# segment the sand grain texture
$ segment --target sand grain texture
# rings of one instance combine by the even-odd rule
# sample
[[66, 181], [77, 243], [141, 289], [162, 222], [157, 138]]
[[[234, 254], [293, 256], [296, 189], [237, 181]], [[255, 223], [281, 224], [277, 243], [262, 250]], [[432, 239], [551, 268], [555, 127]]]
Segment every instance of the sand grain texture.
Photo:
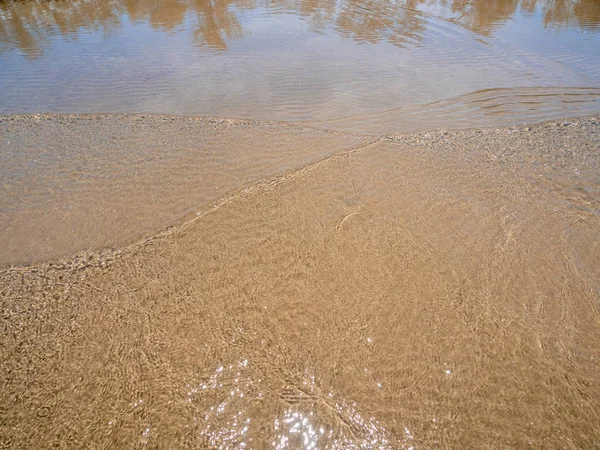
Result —
[[0, 445], [15, 448], [71, 447], [225, 448], [430, 448], [592, 448], [600, 443], [600, 424], [599, 203], [600, 126], [596, 118], [526, 127], [390, 136], [250, 187], [180, 226], [117, 251], [83, 252], [76, 257], [4, 270], [0, 275], [2, 319]]

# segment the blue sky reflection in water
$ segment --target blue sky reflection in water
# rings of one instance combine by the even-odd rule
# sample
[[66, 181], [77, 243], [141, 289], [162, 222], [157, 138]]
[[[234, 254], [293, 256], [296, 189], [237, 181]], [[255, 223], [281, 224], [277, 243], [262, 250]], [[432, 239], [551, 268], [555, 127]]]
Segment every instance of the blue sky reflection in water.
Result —
[[[501, 88], [509, 100], [492, 105], [499, 118], [520, 117], [519, 109], [510, 105], [529, 105], [523, 120], [546, 119], [553, 116], [590, 114], [600, 110], [597, 89], [600, 85], [600, 6], [596, 1], [555, 2], [542, 0], [483, 2], [420, 1], [388, 2], [362, 1], [270, 1], [115, 0], [109, 1], [0, 2], [0, 113], [65, 112], [136, 112], [223, 116], [296, 121], [322, 121], [351, 116], [359, 117], [452, 99], [462, 107], [447, 107], [444, 113], [452, 126], [453, 114], [461, 115], [463, 122], [478, 124], [466, 94]], [[553, 88], [587, 88], [581, 101], [564, 103], [555, 90], [534, 106], [516, 88]], [[496, 90], [483, 100], [496, 99]], [[557, 90], [569, 97], [573, 92]]]

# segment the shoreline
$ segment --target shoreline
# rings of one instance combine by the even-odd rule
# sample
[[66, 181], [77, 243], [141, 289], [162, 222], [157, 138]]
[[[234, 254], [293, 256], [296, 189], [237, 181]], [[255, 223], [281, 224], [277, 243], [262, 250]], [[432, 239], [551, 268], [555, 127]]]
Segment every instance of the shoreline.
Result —
[[[574, 118], [556, 119], [539, 123], [482, 128], [478, 127], [459, 129], [443, 129], [409, 133], [400, 133], [384, 135], [365, 135], [343, 131], [323, 129], [299, 123], [270, 121], [204, 116], [191, 116], [135, 113], [129, 114], [113, 114], [109, 113], [89, 114], [65, 114], [45, 113], [43, 114], [21, 114], [0, 116], [0, 124], [13, 121], [24, 122], [26, 126], [38, 124], [40, 120], [51, 122], [59, 122], [61, 126], [73, 121], [118, 120], [122, 118], [127, 120], [142, 121], [149, 120], [155, 123], [167, 122], [166, 127], [170, 122], [183, 121], [229, 128], [261, 127], [270, 127], [283, 130], [307, 130], [339, 136], [346, 136], [366, 140], [356, 148], [370, 145], [381, 140], [392, 139], [408, 143], [421, 143], [435, 139], [450, 139], [455, 140], [476, 138], [483, 133], [510, 133], [514, 131], [524, 131], [528, 132], [542, 128], [574, 124], [583, 121], [600, 121], [600, 116], [596, 115]], [[162, 226], [141, 232], [135, 232], [117, 245], [97, 246], [54, 256], [50, 258], [8, 263], [0, 263], [0, 270], [32, 266], [59, 261], [63, 263], [71, 259], [76, 259], [91, 253], [119, 253], [121, 248], [128, 248], [160, 236], [195, 220], [196, 216], [202, 215], [248, 190], [283, 179], [314, 164], [318, 164], [330, 158], [340, 156], [347, 152], [353, 152], [357, 148], [337, 149], [327, 149], [323, 156], [298, 166], [287, 169], [282, 173], [274, 173], [258, 178], [251, 183], [234, 188], [223, 195], [218, 194], [196, 206], [192, 206], [175, 220], [171, 219]], [[77, 146], [77, 138], [73, 139]]]
[[[17, 193], [6, 190], [0, 201], [5, 207], [6, 215], [0, 215], [0, 242], [7, 252], [14, 252], [16, 259], [0, 258], [3, 265], [35, 262], [72, 253], [85, 248], [106, 248], [122, 246], [184, 221], [206, 207], [251, 186], [256, 182], [295, 170], [335, 153], [363, 145], [376, 139], [284, 123], [204, 117], [179, 117], [143, 114], [121, 115], [76, 115], [13, 116], [0, 119], [0, 138], [6, 155], [1, 168], [5, 185]], [[26, 179], [34, 187], [22, 192]], [[18, 232], [22, 235], [20, 242], [13, 241]], [[29, 225], [39, 219], [38, 229]], [[67, 229], [68, 237], [57, 226]]]

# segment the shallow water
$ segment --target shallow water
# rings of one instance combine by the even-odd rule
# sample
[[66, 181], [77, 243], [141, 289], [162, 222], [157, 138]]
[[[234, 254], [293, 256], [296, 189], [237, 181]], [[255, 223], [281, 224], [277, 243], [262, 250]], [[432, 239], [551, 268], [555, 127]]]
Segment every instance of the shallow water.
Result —
[[[0, 117], [0, 277], [0, 448], [334, 448], [597, 448], [600, 442], [600, 236], [599, 2], [593, 1], [534, 1], [280, 2], [163, 0], [0, 2], [0, 113], [34, 112]], [[244, 116], [243, 120], [152, 115], [148, 112]], [[405, 131], [475, 127], [492, 128], [401, 134]], [[250, 120], [258, 118], [295, 121], [299, 124]], [[95, 113], [45, 115], [39, 111]], [[144, 113], [101, 115], [98, 111]], [[577, 121], [564, 116], [597, 115]]]
[[[54, 1], [0, 1], [0, 113], [79, 112], [169, 113], [296, 121], [309, 129], [284, 133], [258, 124], [239, 130], [213, 128], [209, 121], [167, 127], [162, 119], [119, 119], [85, 120], [25, 118], [0, 123], [0, 264], [41, 261], [86, 249], [120, 246], [179, 222], [183, 217], [258, 180], [284, 172], [348, 148], [348, 144], [388, 134], [446, 128], [489, 127], [600, 113], [600, 4], [594, 1], [553, 2], [549, 1], [456, 2], [438, 1], [384, 2], [366, 1], [219, 1], [166, 0]], [[358, 133], [371, 138], [341, 138], [312, 128]]]
[[6, 448], [272, 448], [276, 449], [523, 448], [594, 448], [600, 441], [600, 178], [600, 119], [588, 119], [540, 126], [455, 133], [435, 132], [389, 138], [346, 152], [239, 193], [182, 226], [119, 251], [87, 252], [72, 258], [0, 271], [1, 340], [0, 445]]
[[328, 120], [366, 114], [375, 134], [383, 122], [396, 133], [415, 129], [396, 114], [373, 121], [372, 114], [449, 100], [458, 108], [445, 110], [446, 120], [436, 120], [435, 126], [467, 126], [489, 111], [471, 103], [473, 93], [493, 89], [551, 88], [546, 96], [540, 96], [537, 103], [514, 108], [510, 101], [500, 102], [499, 124], [540, 121], [562, 116], [580, 116], [600, 111], [600, 96], [592, 89], [582, 104], [568, 101], [574, 88], [600, 88], [600, 4], [594, 0], [553, 1], [533, 0], [473, 1], [412, 0], [408, 1], [315, 0], [295, 1], [234, 0], [220, 1], [192, 0], [115, 0], [107, 1], [0, 1], [0, 113], [47, 112], [142, 112], [235, 117], [276, 120]]
[[3, 151], [0, 199], [0, 264], [27, 263], [68, 255], [81, 250], [120, 246], [179, 222], [185, 217], [263, 179], [295, 169], [333, 153], [370, 143], [373, 139], [303, 128], [253, 122], [170, 117], [106, 116], [60, 117], [13, 117], [0, 121], [0, 141]]

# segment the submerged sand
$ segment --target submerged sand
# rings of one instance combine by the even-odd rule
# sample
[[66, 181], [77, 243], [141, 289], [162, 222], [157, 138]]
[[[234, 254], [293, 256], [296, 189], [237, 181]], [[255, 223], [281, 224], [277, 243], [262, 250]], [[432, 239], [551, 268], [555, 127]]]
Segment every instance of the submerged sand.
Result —
[[278, 123], [235, 119], [137, 115], [94, 115], [48, 115], [0, 116], [0, 147], [3, 151], [0, 166], [0, 265], [41, 262], [87, 249], [118, 247], [134, 242], [144, 235], [151, 236], [165, 227], [178, 224], [186, 217], [263, 179], [293, 170], [337, 152], [359, 147], [377, 139]]
[[600, 443], [600, 160], [600, 122], [597, 117], [525, 127], [425, 133], [374, 138], [285, 175], [259, 182], [205, 209], [184, 224], [117, 250], [90, 251], [48, 262], [6, 269], [0, 273], [2, 321], [0, 412], [0, 448], [78, 447], [219, 448], [592, 448]]

